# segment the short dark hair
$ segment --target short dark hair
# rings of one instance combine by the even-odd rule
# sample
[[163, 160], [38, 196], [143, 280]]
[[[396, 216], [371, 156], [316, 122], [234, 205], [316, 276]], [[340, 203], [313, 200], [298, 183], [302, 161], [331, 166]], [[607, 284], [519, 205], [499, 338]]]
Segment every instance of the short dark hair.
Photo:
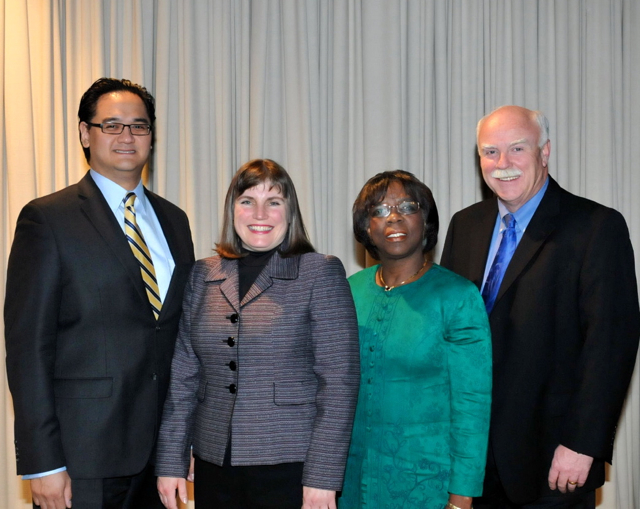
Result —
[[220, 241], [216, 245], [216, 250], [219, 255], [226, 258], [239, 258], [243, 256], [241, 240], [234, 228], [234, 210], [236, 199], [248, 189], [269, 181], [273, 188], [277, 188], [285, 199], [287, 213], [288, 227], [285, 237], [279, 249], [281, 256], [288, 257], [316, 251], [315, 250], [308, 237], [303, 221], [294, 185], [290, 177], [283, 167], [271, 159], [254, 159], [241, 166], [231, 182], [225, 199], [223, 225]]
[[[80, 101], [78, 112], [79, 123], [83, 122], [87, 123], [92, 122], [96, 114], [97, 102], [103, 95], [114, 92], [123, 91], [130, 92], [140, 97], [145, 106], [152, 130], [155, 122], [155, 101], [152, 95], [143, 87], [128, 80], [102, 77], [95, 81], [83, 95]], [[87, 162], [90, 163], [90, 148], [82, 146]]]
[[371, 208], [383, 201], [388, 189], [392, 182], [397, 182], [402, 185], [406, 194], [413, 200], [419, 203], [425, 226], [423, 254], [430, 251], [436, 246], [439, 227], [439, 218], [436, 204], [430, 189], [411, 173], [403, 170], [394, 170], [382, 172], [369, 179], [360, 192], [353, 205], [353, 229], [356, 240], [364, 246], [372, 257], [379, 259], [379, 253], [377, 248], [373, 243], [367, 231], [369, 227]]

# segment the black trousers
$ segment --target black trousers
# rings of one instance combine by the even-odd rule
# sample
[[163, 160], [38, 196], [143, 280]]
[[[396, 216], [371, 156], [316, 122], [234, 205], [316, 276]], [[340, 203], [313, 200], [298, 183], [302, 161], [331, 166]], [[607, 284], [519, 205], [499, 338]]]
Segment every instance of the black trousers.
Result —
[[302, 477], [303, 463], [286, 463], [274, 465], [242, 466], [231, 466], [228, 456], [224, 462], [222, 467], [205, 461], [195, 456], [194, 471], [194, 492], [196, 508], [201, 509], [298, 509], [302, 506]]
[[[72, 479], [72, 503], [73, 509], [164, 509], [158, 494], [155, 474], [153, 465], [147, 465], [143, 471], [136, 475], [132, 476], [102, 479]], [[34, 509], [39, 507], [34, 504]]]
[[508, 498], [499, 477], [494, 458], [492, 448], [490, 443], [488, 454], [488, 460], [485, 475], [484, 489], [482, 497], [475, 498], [473, 503], [474, 509], [595, 509], [595, 491], [562, 494], [561, 492], [556, 491], [557, 494], [542, 497], [532, 502], [522, 505], [512, 503]]
[[542, 497], [535, 501], [524, 505], [519, 505], [511, 503], [505, 498], [501, 500], [489, 497], [474, 498], [474, 509], [595, 509], [595, 491], [591, 491], [586, 493], [572, 494], [564, 494], [558, 493], [558, 496]]

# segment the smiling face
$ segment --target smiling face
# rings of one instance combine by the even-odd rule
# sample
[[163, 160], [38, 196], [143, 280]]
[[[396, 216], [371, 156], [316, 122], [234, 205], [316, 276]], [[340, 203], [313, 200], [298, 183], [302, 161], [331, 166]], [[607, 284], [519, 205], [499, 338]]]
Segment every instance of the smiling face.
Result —
[[[403, 215], [394, 207], [388, 217], [370, 217], [369, 224], [367, 231], [372, 242], [377, 249], [381, 261], [418, 258], [423, 259], [423, 242], [425, 226], [422, 211], [408, 215]], [[381, 202], [390, 205], [397, 205], [406, 201], [414, 201], [405, 191], [401, 183], [393, 180], [389, 185], [385, 195]]]
[[284, 239], [288, 230], [287, 203], [281, 192], [277, 187], [272, 187], [270, 180], [248, 189], [234, 201], [234, 228], [241, 240], [243, 247], [251, 251], [268, 251], [280, 245]]
[[510, 212], [515, 212], [542, 188], [548, 175], [547, 167], [550, 150], [549, 140], [539, 149], [540, 128], [533, 118], [530, 110], [514, 106], [507, 106], [497, 110], [483, 121], [478, 132], [478, 146], [483, 177], [486, 183], [505, 205]]
[[[140, 181], [142, 170], [149, 157], [152, 139], [152, 135], [142, 136], [133, 136], [126, 126], [120, 135], [104, 134], [99, 127], [90, 127], [84, 122], [79, 123], [82, 147], [89, 147], [91, 151], [90, 164], [92, 169], [129, 190], [133, 189]], [[127, 91], [120, 91], [104, 94], [97, 100], [95, 117], [90, 122], [99, 124], [111, 122], [129, 124], [151, 124], [145, 106], [140, 96]]]

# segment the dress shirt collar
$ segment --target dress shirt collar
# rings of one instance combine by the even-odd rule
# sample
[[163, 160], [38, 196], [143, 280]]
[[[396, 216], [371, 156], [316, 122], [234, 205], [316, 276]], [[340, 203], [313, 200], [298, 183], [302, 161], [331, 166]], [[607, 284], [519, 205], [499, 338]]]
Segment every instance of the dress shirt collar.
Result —
[[[516, 212], [512, 213], [514, 215], [516, 222], [516, 229], [524, 232], [532, 218], [540, 203], [548, 187], [549, 181], [548, 175], [544, 184], [540, 190], [529, 200], [519, 208]], [[501, 200], [498, 198], [499, 217], [503, 218], [509, 211]], [[500, 232], [505, 228], [504, 222], [500, 220]]]
[[[123, 200], [129, 191], [128, 191], [116, 183], [91, 169], [90, 174], [96, 184], [102, 193], [110, 208], [114, 214], [123, 207]], [[145, 214], [148, 202], [144, 191], [144, 187], [141, 180], [133, 191], [136, 195], [135, 208], [137, 213]]]

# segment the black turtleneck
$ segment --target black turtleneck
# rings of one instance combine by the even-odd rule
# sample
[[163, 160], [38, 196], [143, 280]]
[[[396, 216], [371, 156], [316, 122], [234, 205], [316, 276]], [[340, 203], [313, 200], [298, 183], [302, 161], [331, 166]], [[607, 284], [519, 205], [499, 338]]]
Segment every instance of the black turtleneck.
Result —
[[242, 253], [247, 255], [239, 258], [239, 299], [242, 300], [268, 262], [279, 246], [271, 250], [258, 252], [246, 250], [247, 249], [242, 248]]

